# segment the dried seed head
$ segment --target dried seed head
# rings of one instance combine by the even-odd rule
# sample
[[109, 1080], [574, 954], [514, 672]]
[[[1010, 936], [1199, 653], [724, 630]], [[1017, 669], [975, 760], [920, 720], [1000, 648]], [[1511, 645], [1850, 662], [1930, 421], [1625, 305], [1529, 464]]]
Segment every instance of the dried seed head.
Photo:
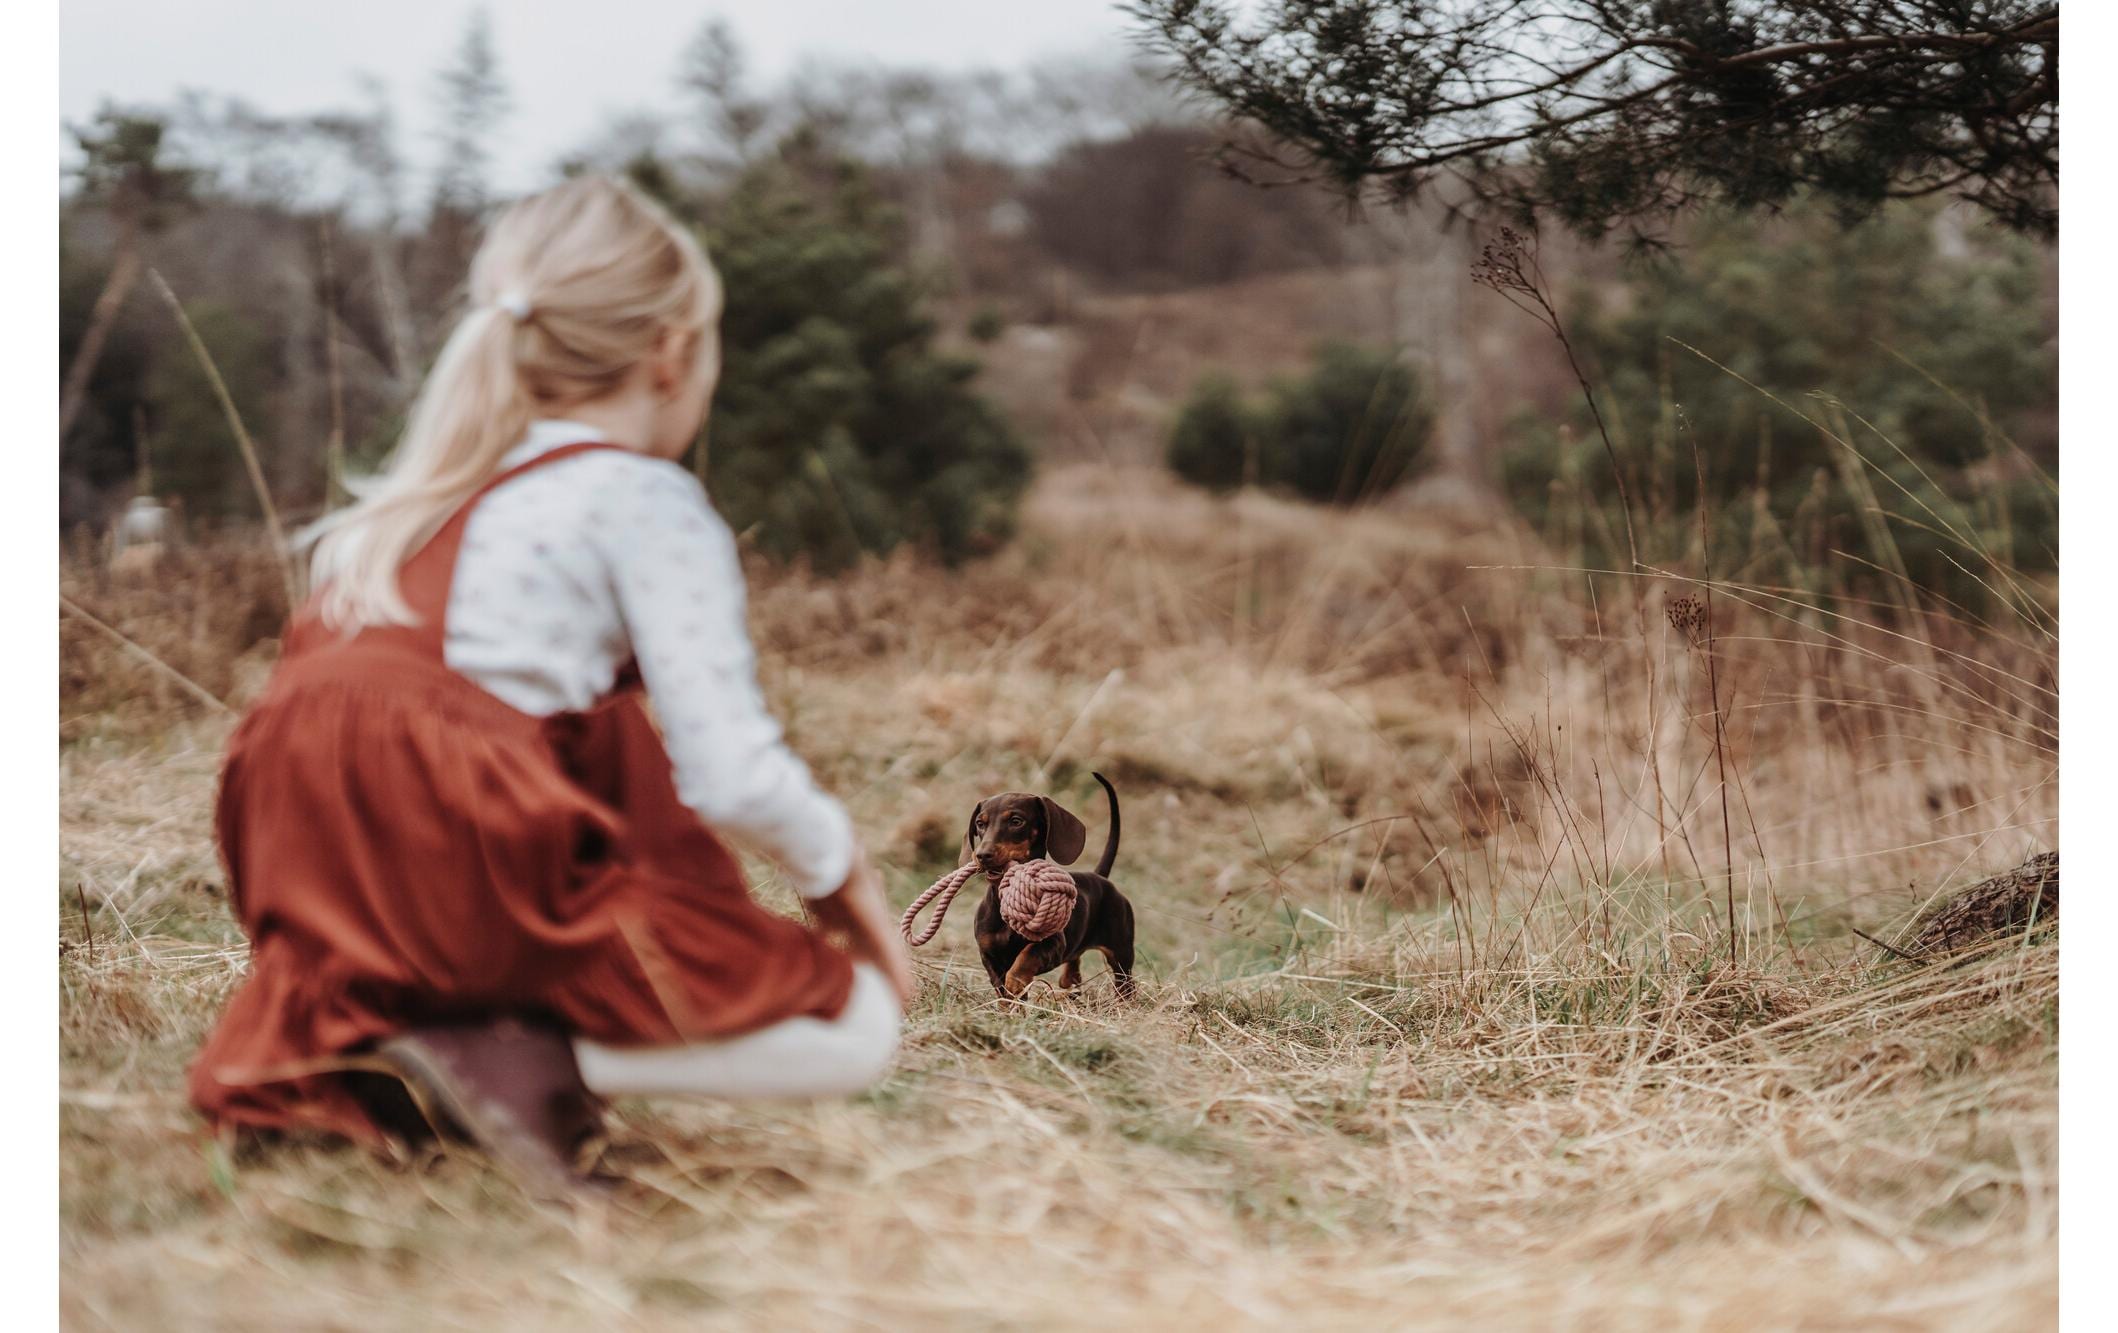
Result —
[[1708, 628], [1704, 601], [1698, 594], [1686, 594], [1666, 601], [1665, 611], [1668, 622], [1673, 629], [1684, 635], [1689, 643], [1696, 647], [1705, 638]]
[[1499, 230], [1497, 237], [1484, 246], [1479, 259], [1472, 267], [1473, 282], [1501, 291], [1532, 292], [1534, 284], [1528, 270], [1527, 238], [1511, 227], [1503, 226]]

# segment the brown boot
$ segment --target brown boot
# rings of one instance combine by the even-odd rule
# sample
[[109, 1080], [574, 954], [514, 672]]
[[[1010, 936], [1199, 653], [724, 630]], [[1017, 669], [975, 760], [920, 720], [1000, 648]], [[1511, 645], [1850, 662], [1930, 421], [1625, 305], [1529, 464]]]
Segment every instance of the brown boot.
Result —
[[601, 1125], [601, 1104], [582, 1083], [569, 1037], [556, 1028], [505, 1018], [491, 1021], [412, 1029], [383, 1043], [377, 1053], [406, 1077], [453, 1125], [513, 1173], [526, 1191], [544, 1201], [565, 1202], [579, 1198], [585, 1186], [575, 1158]]

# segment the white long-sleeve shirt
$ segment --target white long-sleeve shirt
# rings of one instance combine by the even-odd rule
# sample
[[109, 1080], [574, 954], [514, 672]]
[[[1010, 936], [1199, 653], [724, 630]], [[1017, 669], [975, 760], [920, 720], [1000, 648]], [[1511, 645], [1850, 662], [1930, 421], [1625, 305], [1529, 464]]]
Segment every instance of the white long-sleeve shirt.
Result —
[[[745, 590], [733, 535], [693, 476], [679, 464], [627, 450], [597, 450], [539, 467], [492, 492], [471, 511], [446, 612], [445, 659], [450, 667], [519, 710], [540, 716], [587, 708], [609, 692], [623, 663], [635, 658], [662, 726], [680, 797], [715, 829], [775, 859], [805, 897], [823, 897], [840, 886], [851, 869], [855, 844], [850, 821], [840, 804], [818, 788], [807, 766], [789, 749], [761, 694], [745, 618]], [[603, 438], [593, 426], [543, 419], [502, 461], [507, 468], [564, 445]]]

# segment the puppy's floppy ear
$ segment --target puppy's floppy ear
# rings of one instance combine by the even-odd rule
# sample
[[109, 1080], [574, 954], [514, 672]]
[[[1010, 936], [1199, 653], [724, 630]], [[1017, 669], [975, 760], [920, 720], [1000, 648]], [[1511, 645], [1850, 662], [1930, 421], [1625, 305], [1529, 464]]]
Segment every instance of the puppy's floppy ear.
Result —
[[1087, 832], [1082, 822], [1074, 815], [1048, 797], [1039, 797], [1044, 812], [1046, 856], [1058, 865], [1070, 864], [1079, 858], [1085, 847]]
[[977, 839], [976, 824], [983, 807], [983, 800], [974, 804], [967, 823], [959, 865], [968, 864], [972, 859]]

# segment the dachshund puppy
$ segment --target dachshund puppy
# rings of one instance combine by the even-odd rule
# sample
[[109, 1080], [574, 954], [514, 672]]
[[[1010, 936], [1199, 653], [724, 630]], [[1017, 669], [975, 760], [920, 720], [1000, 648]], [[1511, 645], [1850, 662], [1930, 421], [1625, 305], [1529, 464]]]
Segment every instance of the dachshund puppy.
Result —
[[1092, 948], [1105, 956], [1119, 998], [1133, 997], [1134, 915], [1131, 904], [1108, 879], [1119, 846], [1120, 822], [1118, 798], [1110, 782], [1099, 773], [1093, 775], [1108, 795], [1110, 817], [1106, 844], [1094, 871], [1071, 871], [1078, 897], [1065, 928], [1042, 940], [1031, 942], [1012, 930], [1002, 918], [997, 877], [1015, 862], [1044, 858], [1065, 866], [1080, 857], [1087, 839], [1082, 821], [1048, 797], [1011, 792], [987, 797], [974, 806], [965, 837], [964, 860], [974, 859], [992, 879], [975, 915], [975, 940], [996, 992], [1005, 999], [1019, 997], [1035, 976], [1064, 965], [1059, 985], [1066, 990], [1080, 985], [1080, 957]]

